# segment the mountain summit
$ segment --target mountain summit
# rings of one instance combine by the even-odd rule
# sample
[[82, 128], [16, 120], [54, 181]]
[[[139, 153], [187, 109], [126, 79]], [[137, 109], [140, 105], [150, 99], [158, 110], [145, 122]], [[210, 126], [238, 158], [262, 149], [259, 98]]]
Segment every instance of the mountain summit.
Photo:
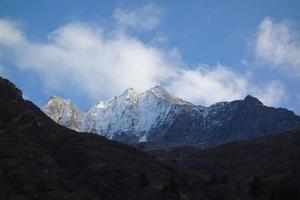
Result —
[[257, 105], [261, 105], [262, 107], [263, 103], [261, 101], [260, 102], [258, 98], [257, 100], [257, 98], [250, 95], [247, 95], [244, 99], [244, 101], [248, 103], [248, 104]]
[[237, 100], [230, 102], [220, 102], [207, 107], [194, 105], [175, 96], [160, 86], [156, 86], [140, 94], [132, 88], [127, 89], [120, 95], [114, 97], [107, 101], [102, 101], [86, 112], [81, 112], [71, 100], [66, 100], [60, 97], [51, 97], [42, 110], [55, 121], [65, 126], [78, 131], [96, 133], [111, 139], [131, 144], [141, 142], [169, 142], [183, 144], [199, 144], [204, 146], [224, 143], [235, 140], [247, 139], [264, 135], [273, 134], [295, 127], [300, 126], [300, 117], [287, 109], [267, 107], [255, 97], [248, 95], [242, 100]]
[[79, 131], [81, 124], [83, 113], [78, 109], [76, 105], [71, 102], [71, 100], [56, 96], [52, 96], [44, 106], [43, 108], [42, 108], [45, 113], [55, 121], [62, 125], [77, 131]]
[[177, 97], [170, 93], [165, 89], [164, 88], [157, 85], [157, 86], [154, 87], [149, 89], [150, 90], [146, 91], [147, 94], [147, 92], [149, 93], [150, 92], [154, 94], [158, 97], [170, 102], [170, 103], [177, 104], [182, 104], [180, 105], [188, 104], [192, 105], [192, 104], [181, 99]]

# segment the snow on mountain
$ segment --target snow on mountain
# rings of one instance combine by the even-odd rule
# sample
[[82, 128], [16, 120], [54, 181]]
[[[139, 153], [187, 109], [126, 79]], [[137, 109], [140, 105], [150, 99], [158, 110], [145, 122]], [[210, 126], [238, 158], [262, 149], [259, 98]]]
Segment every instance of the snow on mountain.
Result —
[[132, 88], [127, 89], [124, 93], [105, 102], [101, 102], [96, 105], [87, 112], [83, 121], [81, 131], [94, 132], [105, 136], [111, 139], [116, 139], [121, 136], [122, 137], [126, 136], [130, 137], [137, 141], [147, 141], [147, 134], [151, 128], [155, 127], [159, 124], [164, 124], [167, 120], [171, 120], [171, 116], [175, 114], [174, 109], [174, 105], [193, 105], [170, 94], [164, 89], [158, 86], [157, 86], [139, 94]]
[[117, 139], [121, 137], [129, 142], [136, 142], [147, 141], [149, 131], [157, 126], [165, 124], [174, 119], [179, 112], [181, 107], [185, 106], [192, 107], [195, 105], [178, 98], [171, 94], [163, 88], [159, 86], [156, 86], [142, 93], [139, 93], [132, 88], [125, 90], [120, 96], [116, 96], [107, 101], [101, 101], [86, 112], [84, 113], [77, 108], [70, 100], [66, 100], [60, 97], [51, 97], [42, 110], [54, 120], [60, 124], [81, 132], [91, 132], [99, 134], [111, 139]]
[[89, 110], [86, 114], [83, 123], [81, 130], [82, 131], [90, 132], [94, 132], [107, 137], [108, 138], [112, 139], [116, 133], [117, 134], [124, 133], [134, 131], [134, 126], [132, 125], [136, 122], [136, 117], [134, 109], [135, 105], [138, 101], [138, 93], [133, 89], [131, 88], [124, 91], [124, 93], [109, 100], [105, 102], [100, 102]]
[[101, 101], [86, 112], [80, 111], [70, 100], [66, 100], [60, 97], [52, 97], [42, 109], [48, 115], [55, 121], [62, 125], [81, 132], [90, 132], [99, 134], [111, 139], [130, 144], [140, 142], [153, 141], [170, 142], [184, 144], [217, 144], [239, 139], [244, 139], [267, 134], [271, 134], [286, 130], [291, 127], [300, 126], [300, 118], [292, 112], [285, 109], [278, 109], [264, 106], [259, 100], [254, 97], [248, 96], [243, 100], [238, 100], [230, 102], [220, 102], [208, 107], [197, 106], [178, 98], [159, 86], [156, 86], [140, 94], [132, 88], [127, 89], [120, 95], [106, 101]]

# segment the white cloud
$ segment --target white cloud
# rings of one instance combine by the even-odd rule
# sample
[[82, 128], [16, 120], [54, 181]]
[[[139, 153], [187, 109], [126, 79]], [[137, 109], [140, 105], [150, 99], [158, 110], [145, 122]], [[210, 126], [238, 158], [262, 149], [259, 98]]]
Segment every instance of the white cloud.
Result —
[[0, 27], [0, 52], [9, 51], [13, 56], [15, 64], [19, 69], [30, 71], [39, 76], [50, 93], [66, 91], [71, 93], [80, 91], [81, 95], [86, 96], [93, 100], [102, 100], [121, 93], [125, 88], [132, 87], [142, 91], [157, 85], [162, 85], [175, 94], [196, 104], [208, 105], [220, 101], [227, 101], [242, 98], [248, 94], [258, 96], [269, 105], [278, 105], [283, 98], [284, 90], [280, 83], [276, 82], [267, 83], [262, 86], [251, 81], [251, 75], [238, 73], [228, 67], [219, 65], [211, 67], [202, 64], [195, 69], [185, 67], [177, 48], [165, 50], [158, 45], [148, 44], [122, 31], [121, 33], [115, 30], [108, 31], [103, 27], [80, 22], [69, 23], [50, 33], [47, 41], [42, 43], [28, 39], [18, 24], [12, 21], [1, 20]]
[[161, 8], [152, 4], [147, 4], [147, 5], [141, 8], [133, 10], [128, 10], [120, 8], [117, 8], [114, 13], [114, 18], [117, 20], [119, 27], [124, 28], [134, 28], [135, 30], [144, 31], [150, 31], [154, 29], [160, 24], [161, 20], [161, 18], [164, 14], [164, 10]]
[[251, 83], [251, 73], [241, 74], [235, 72], [229, 67], [218, 64], [217, 66], [211, 67], [204, 65], [200, 65], [198, 68], [189, 70], [181, 70], [176, 79], [170, 82], [168, 89], [180, 97], [189, 101], [198, 103], [201, 105], [209, 105], [215, 102], [226, 101], [230, 101], [244, 98], [248, 94], [256, 96], [266, 105], [278, 105], [284, 98], [285, 91], [283, 85], [279, 81], [275, 81], [265, 84], [255, 84]]
[[198, 102], [202, 105], [208, 105], [213, 102], [226, 101], [243, 98], [246, 94], [247, 90], [248, 79], [247, 76], [240, 75], [234, 72], [229, 68], [219, 65], [215, 67], [211, 68], [208, 66], [202, 65], [195, 69], [181, 70], [177, 78], [170, 83], [169, 90], [175, 93], [179, 96], [192, 102]]
[[283, 21], [278, 23], [274, 22], [269, 18], [266, 18], [260, 23], [256, 38], [255, 49], [256, 56], [261, 60], [271, 64], [273, 68], [277, 68], [289, 74], [300, 78], [300, 32], [292, 28], [291, 24], [286, 21]]
[[23, 32], [19, 31], [20, 25], [18, 22], [12, 20], [6, 19], [0, 19], [0, 31], [1, 45], [4, 45], [12, 47], [13, 46], [19, 45], [19, 44], [24, 42], [24, 38], [22, 33]]
[[285, 91], [285, 89], [282, 83], [278, 81], [275, 80], [270, 82], [262, 88], [260, 87], [255, 87], [252, 89], [253, 94], [261, 100], [264, 104], [269, 105], [280, 105], [281, 101], [284, 100], [287, 95]]
[[[102, 97], [108, 97], [118, 94], [125, 88], [130, 87], [134, 87], [140, 90], [144, 90], [169, 78], [175, 74], [174, 69], [169, 67], [176, 65], [176, 50], [172, 50], [168, 52], [163, 51], [143, 43], [137, 39], [123, 34], [117, 34], [109, 37], [104, 36], [102, 29], [97, 27], [82, 23], [71, 23], [56, 30], [49, 34], [49, 40], [45, 43], [39, 43], [31, 41], [27, 39], [10, 48], [14, 56], [15, 62], [20, 69], [31, 70], [38, 74], [45, 83], [48, 88], [59, 90], [63, 90], [65, 86], [81, 89], [91, 97], [99, 100]], [[13, 24], [10, 25], [9, 30], [14, 30], [16, 35], [22, 35], [22, 31]], [[6, 37], [0, 37], [0, 44], [6, 45]], [[1, 27], [2, 30], [7, 27]]]

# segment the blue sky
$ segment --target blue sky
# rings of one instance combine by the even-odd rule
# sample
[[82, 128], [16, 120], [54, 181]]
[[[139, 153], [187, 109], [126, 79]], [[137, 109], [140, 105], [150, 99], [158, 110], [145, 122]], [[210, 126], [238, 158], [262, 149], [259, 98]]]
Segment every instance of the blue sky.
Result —
[[282, 1], [253, 0], [245, 1], [232, 0], [224, 1], [95, 1], [89, 0], [83, 1], [33, 0], [25, 2], [20, 0], [0, 0], [0, 74], [16, 83], [24, 92], [25, 96], [40, 106], [52, 95], [59, 95], [71, 99], [82, 108], [86, 109], [100, 100], [104, 100], [119, 94], [129, 86], [141, 91], [158, 84], [163, 86], [171, 92], [180, 97], [196, 104], [209, 105], [218, 101], [226, 101], [242, 98], [247, 94], [251, 94], [261, 99], [265, 104], [278, 107], [286, 107], [300, 114], [300, 42], [300, 2], [296, 0]]

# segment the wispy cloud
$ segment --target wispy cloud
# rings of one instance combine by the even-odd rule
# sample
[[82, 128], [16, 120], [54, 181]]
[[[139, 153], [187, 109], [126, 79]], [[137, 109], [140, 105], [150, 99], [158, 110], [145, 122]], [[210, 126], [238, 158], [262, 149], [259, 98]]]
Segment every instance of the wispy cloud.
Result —
[[[159, 44], [146, 43], [122, 30], [120, 34], [118, 26], [115, 30], [108, 30], [104, 27], [81, 22], [75, 22], [67, 24], [49, 33], [48, 40], [44, 42], [37, 42], [29, 39], [16, 22], [4, 19], [0, 21], [0, 52], [9, 51], [13, 58], [16, 66], [20, 69], [30, 71], [40, 77], [47, 89], [54, 93], [58, 91], [65, 91], [72, 92], [80, 90], [82, 94], [94, 100], [98, 100], [111, 97], [130, 87], [143, 91], [155, 85], [162, 85], [179, 97], [186, 99], [196, 104], [209, 105], [218, 101], [227, 101], [242, 98], [248, 94], [258, 96], [265, 103], [269, 105], [278, 105], [283, 98], [284, 88], [280, 82], [275, 81], [263, 84], [254, 83], [249, 73], [237, 73], [231, 68], [220, 64], [213, 66], [201, 65], [195, 68], [186, 67], [177, 48], [170, 49], [160, 48]], [[146, 30], [154, 29], [159, 22], [155, 22], [158, 15], [153, 9], [158, 9], [152, 5], [133, 11], [126, 11], [119, 9], [114, 13], [119, 25], [136, 27]], [[150, 18], [154, 12], [154, 19], [149, 21], [148, 28], [142, 26], [140, 21], [127, 23], [123, 22], [117, 17], [124, 14], [129, 16], [137, 15], [144, 10]]]
[[119, 93], [128, 87], [134, 87], [140, 90], [144, 90], [172, 77], [176, 72], [172, 66], [177, 66], [178, 56], [175, 49], [164, 51], [146, 44], [135, 38], [125, 34], [103, 34], [103, 29], [94, 25], [79, 22], [71, 23], [61, 27], [49, 34], [49, 40], [44, 43], [30, 41], [16, 24], [2, 20], [4, 25], [1, 30], [9, 31], [21, 38], [17, 43], [15, 40], [10, 39], [13, 43], [8, 42], [7, 35], [0, 37], [0, 44], [3, 48], [0, 50], [5, 51], [9, 50], [14, 57], [15, 64], [21, 69], [29, 70], [39, 75], [48, 89], [62, 90], [66, 90], [66, 87], [81, 89], [92, 98], [99, 100], [101, 97], [108, 98]]
[[252, 88], [252, 93], [256, 95], [259, 99], [261, 99], [264, 104], [269, 105], [280, 105], [281, 101], [285, 100], [287, 98], [288, 94], [287, 94], [284, 86], [281, 82], [277, 80], [274, 80], [264, 85], [257, 85]]
[[192, 102], [197, 102], [203, 105], [209, 105], [215, 102], [225, 101], [229, 101], [244, 98], [247, 94], [251, 94], [257, 97], [267, 105], [278, 105], [284, 98], [285, 91], [283, 85], [278, 81], [273, 81], [264, 84], [260, 83], [254, 84], [251, 80], [252, 74], [250, 73], [241, 74], [234, 71], [229, 67], [219, 64], [213, 67], [205, 65], [199, 65], [196, 69], [182, 70], [177, 79], [170, 82], [169, 89], [180, 97], [188, 100]]
[[255, 47], [255, 51], [257, 58], [261, 60], [270, 64], [270, 66], [278, 69], [290, 75], [300, 78], [300, 35], [299, 30], [293, 29], [291, 23], [287, 21], [275, 22], [269, 18], [265, 18], [260, 24], [257, 33]]
[[136, 9], [127, 9], [117, 8], [114, 13], [114, 17], [117, 21], [119, 27], [124, 28], [132, 28], [139, 31], [150, 31], [154, 29], [160, 24], [162, 16], [164, 15], [165, 11], [161, 8], [152, 4], [148, 4], [143, 7]]

